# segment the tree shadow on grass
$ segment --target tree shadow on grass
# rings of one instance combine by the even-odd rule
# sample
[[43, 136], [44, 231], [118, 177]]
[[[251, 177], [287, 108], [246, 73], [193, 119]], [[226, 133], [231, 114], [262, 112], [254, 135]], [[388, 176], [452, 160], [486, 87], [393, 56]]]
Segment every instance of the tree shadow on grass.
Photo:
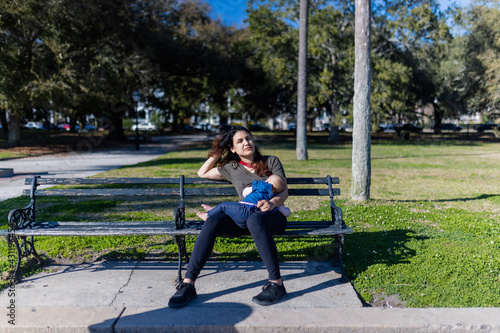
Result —
[[[500, 201], [500, 194], [482, 194], [475, 197], [461, 198], [438, 199], [434, 199], [430, 201], [432, 202], [465, 202], [470, 201], [483, 200]], [[413, 203], [420, 202], [423, 200], [387, 200], [387, 202], [406, 203]]]
[[371, 266], [377, 264], [382, 264], [390, 266], [405, 263], [409, 263], [411, 258], [416, 255], [416, 251], [408, 247], [407, 244], [415, 241], [420, 242], [429, 238], [415, 233], [411, 230], [397, 229], [396, 230], [369, 232], [357, 232], [346, 236], [346, 241], [344, 247], [344, 255], [343, 255], [346, 271], [350, 279], [352, 280], [365, 271]]

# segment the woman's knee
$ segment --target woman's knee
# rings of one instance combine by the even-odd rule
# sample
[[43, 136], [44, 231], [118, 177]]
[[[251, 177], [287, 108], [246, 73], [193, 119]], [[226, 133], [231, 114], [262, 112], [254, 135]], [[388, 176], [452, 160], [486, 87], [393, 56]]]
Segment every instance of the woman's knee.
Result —
[[247, 226], [251, 234], [254, 234], [258, 232], [266, 232], [272, 235], [278, 234], [282, 232], [286, 229], [287, 224], [287, 220], [281, 213], [267, 212], [262, 212], [258, 211], [250, 215], [247, 221]]
[[251, 233], [258, 230], [263, 230], [265, 227], [264, 214], [259, 213], [261, 212], [257, 212], [252, 214], [247, 218], [247, 227]]

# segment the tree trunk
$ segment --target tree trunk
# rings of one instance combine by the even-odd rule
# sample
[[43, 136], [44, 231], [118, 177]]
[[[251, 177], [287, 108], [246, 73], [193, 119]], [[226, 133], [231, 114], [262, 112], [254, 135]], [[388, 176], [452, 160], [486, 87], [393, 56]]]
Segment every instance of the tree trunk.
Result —
[[0, 120], [3, 132], [3, 137], [4, 139], [8, 139], [8, 134], [9, 132], [7, 118], [7, 111], [3, 109], [0, 109]]
[[20, 143], [20, 132], [21, 118], [9, 112], [8, 133], [8, 146], [13, 147], [18, 146]]
[[336, 103], [337, 105], [336, 96], [336, 89], [334, 88], [332, 92], [331, 116], [332, 118], [330, 125], [328, 140], [328, 142], [334, 144], [334, 143], [338, 143], [340, 140], [339, 131], [339, 127], [335, 123], [335, 118], [337, 114], [337, 110]]
[[437, 134], [441, 133], [441, 129], [442, 121], [444, 114], [438, 106], [437, 106], [435, 102], [433, 105], [434, 113], [434, 133]]
[[308, 24], [308, 10], [309, 0], [300, 0], [300, 16], [299, 39], [298, 79], [297, 93], [298, 97], [297, 104], [297, 121], [296, 144], [296, 152], [298, 160], [308, 160], [307, 145], [307, 46]]
[[248, 112], [243, 111], [242, 114], [242, 126], [248, 129], [249, 129], [249, 125], [248, 120], [249, 116]]
[[370, 51], [371, 47], [370, 40], [371, 0], [356, 0], [355, 5], [355, 60], [354, 83], [354, 100], [353, 104], [354, 112], [352, 165], [352, 183], [351, 196], [354, 201], [364, 201], [370, 198], [371, 168], [371, 147], [370, 104], [371, 82], [370, 57]]
[[330, 127], [328, 139], [328, 142], [332, 144], [337, 143], [340, 141], [339, 130], [339, 126], [332, 123]]

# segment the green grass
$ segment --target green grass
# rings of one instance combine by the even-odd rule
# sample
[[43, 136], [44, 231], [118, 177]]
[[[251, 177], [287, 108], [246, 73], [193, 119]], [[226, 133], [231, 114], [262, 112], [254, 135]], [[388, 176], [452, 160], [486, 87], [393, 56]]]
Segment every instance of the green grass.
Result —
[[[329, 175], [340, 177], [341, 196], [337, 203], [343, 208], [345, 221], [356, 233], [346, 236], [343, 255], [346, 272], [354, 287], [365, 302], [370, 302], [373, 296], [382, 292], [388, 295], [397, 294], [407, 307], [500, 307], [500, 191], [497, 183], [500, 178], [500, 145], [444, 141], [418, 143], [406, 142], [381, 142], [372, 144], [372, 173], [371, 200], [361, 204], [350, 200], [351, 167], [351, 145], [330, 145], [312, 142], [308, 147], [309, 161], [296, 161], [294, 142], [287, 140], [275, 140], [262, 136], [260, 144], [265, 153], [279, 156], [289, 177]], [[45, 257], [80, 262], [100, 259], [151, 259], [175, 260], [176, 246], [170, 236], [142, 237], [78, 237], [38, 238], [37, 247]], [[118, 220], [171, 219], [175, 202], [161, 202], [134, 199], [117, 202], [108, 201], [72, 202], [62, 199], [39, 202], [38, 219], [64, 220], [75, 216], [80, 220]], [[174, 177], [182, 174], [193, 177], [206, 156], [207, 148], [170, 153], [155, 160], [110, 171], [97, 176], [116, 177]], [[331, 240], [326, 237], [276, 237], [281, 260], [327, 260], [332, 257]], [[258, 254], [251, 238], [218, 238], [212, 260], [258, 260]], [[322, 219], [328, 217], [327, 202], [310, 199], [288, 198], [287, 205], [292, 211], [291, 219]], [[1, 226], [6, 229], [6, 217], [9, 209], [27, 204], [26, 198], [14, 198], [0, 203]], [[6, 270], [7, 243], [0, 241], [0, 268]], [[193, 219], [199, 207], [194, 201], [187, 208], [187, 215]], [[24, 262], [24, 270], [30, 275], [39, 269], [30, 262]], [[195, 237], [187, 237], [188, 250], [192, 249]], [[205, 203], [218, 204], [217, 198], [206, 198]]]
[[12, 152], [4, 150], [0, 150], [0, 160], [4, 159], [21, 158], [28, 156], [28, 154], [20, 153], [16, 152]]

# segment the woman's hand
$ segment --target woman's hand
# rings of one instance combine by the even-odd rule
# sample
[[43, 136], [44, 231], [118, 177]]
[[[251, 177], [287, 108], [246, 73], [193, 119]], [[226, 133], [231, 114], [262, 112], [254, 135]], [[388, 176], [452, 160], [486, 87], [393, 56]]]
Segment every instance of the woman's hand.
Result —
[[257, 208], [264, 212], [266, 211], [270, 211], [284, 203], [288, 196], [288, 189], [286, 186], [285, 190], [277, 194], [272, 198], [269, 201], [263, 200], [258, 201], [257, 206]]
[[257, 204], [257, 208], [264, 212], [269, 211], [275, 208], [276, 207], [274, 203], [270, 201], [263, 200], [259, 200]]

